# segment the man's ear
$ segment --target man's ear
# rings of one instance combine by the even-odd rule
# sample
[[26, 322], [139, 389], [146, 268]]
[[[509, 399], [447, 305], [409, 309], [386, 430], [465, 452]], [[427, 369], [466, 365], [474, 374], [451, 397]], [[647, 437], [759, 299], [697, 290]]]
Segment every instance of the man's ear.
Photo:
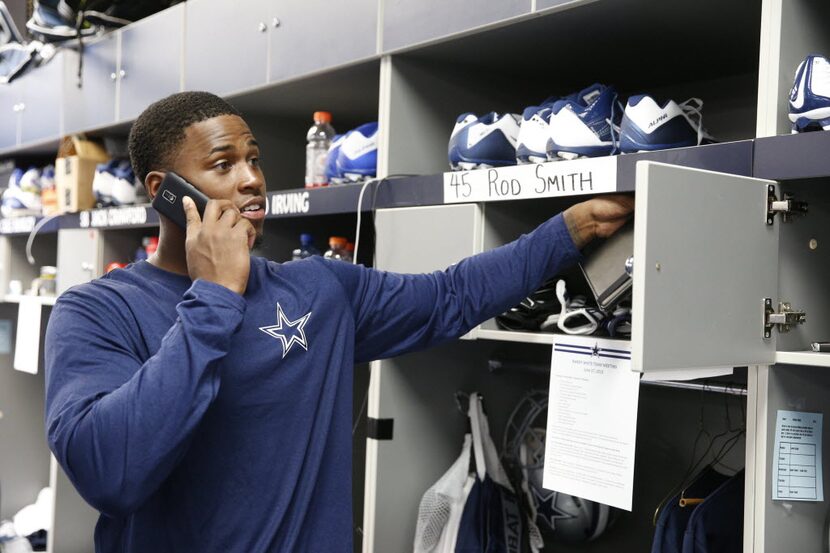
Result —
[[152, 171], [147, 174], [144, 182], [145, 188], [148, 194], [151, 201], [154, 199], [161, 184], [165, 175], [165, 172], [156, 171]]

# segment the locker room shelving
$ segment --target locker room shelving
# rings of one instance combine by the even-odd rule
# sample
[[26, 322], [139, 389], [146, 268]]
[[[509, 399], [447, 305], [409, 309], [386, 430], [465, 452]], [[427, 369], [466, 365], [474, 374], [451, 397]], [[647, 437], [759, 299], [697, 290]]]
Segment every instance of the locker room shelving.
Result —
[[[411, 270], [443, 269], [459, 257], [503, 244], [579, 198], [442, 206], [447, 137], [459, 112], [518, 111], [553, 93], [564, 94], [597, 81], [617, 85], [623, 95], [645, 92], [681, 101], [692, 95], [704, 98], [704, 124], [723, 144], [617, 158], [617, 191], [634, 190], [637, 162], [647, 160], [777, 180], [779, 189], [811, 203], [808, 215], [780, 227], [778, 258], [768, 260], [769, 270], [779, 272], [778, 297], [808, 311], [808, 323], [780, 336], [769, 365], [752, 365], [747, 373], [747, 438], [729, 462], [747, 464], [744, 552], [778, 551], [798, 542], [804, 551], [819, 550], [825, 504], [796, 505], [790, 512], [768, 499], [776, 408], [825, 410], [830, 383], [823, 368], [830, 365], [830, 356], [808, 352], [809, 342], [830, 337], [830, 301], [822, 277], [827, 274], [827, 221], [830, 133], [777, 137], [789, 132], [785, 103], [796, 65], [810, 52], [830, 54], [829, 7], [818, 0], [704, 0], [678, 17], [676, 3], [650, 0], [548, 0], [480, 1], [477, 9], [460, 9], [462, 2], [361, 0], [342, 13], [309, 2], [290, 8], [270, 0], [250, 0], [250, 11], [234, 10], [240, 19], [208, 17], [223, 8], [224, 0], [191, 0], [89, 45], [83, 95], [113, 110], [68, 112], [69, 100], [61, 102], [56, 120], [36, 121], [55, 114], [42, 95], [24, 98], [30, 90], [57, 90], [68, 99], [76, 97], [77, 54], [65, 51], [48, 71], [34, 72], [0, 90], [0, 113], [20, 102], [28, 104], [0, 134], [0, 159], [54, 157], [60, 133], [82, 130], [93, 136], [124, 138], [141, 105], [197, 82], [218, 86], [243, 113], [268, 156], [263, 165], [271, 197], [284, 193], [286, 213], [268, 213], [264, 255], [281, 261], [298, 233], [307, 230], [321, 236], [354, 231], [359, 186], [301, 190], [304, 137], [313, 110], [331, 109], [336, 129], [345, 130], [374, 119], [380, 121], [379, 175], [390, 177], [369, 186], [364, 194], [361, 260], [385, 269], [384, 250], [411, 247], [407, 234], [374, 236], [374, 227], [402, 223], [423, 209], [461, 224], [462, 241], [437, 235]], [[528, 386], [546, 387], [545, 374], [488, 374], [487, 361], [495, 356], [527, 357], [543, 366], [556, 335], [501, 331], [489, 320], [457, 343], [431, 351], [373, 363], [369, 415], [395, 419], [396, 441], [362, 440], [355, 451], [355, 550], [383, 552], [410, 550], [418, 498], [457, 455], [463, 424], [451, 397], [455, 389], [484, 390], [497, 442], [508, 411]], [[0, 454], [0, 477], [15, 474], [14, 485], [5, 486], [2, 519], [35, 497], [38, 489], [52, 481], [57, 494], [52, 553], [88, 553], [95, 514], [84, 505], [43, 445], [43, 379], [13, 372], [0, 355], [0, 397], [5, 405], [0, 438], [17, 440], [18, 452]], [[679, 390], [642, 390], [634, 507], [647, 510], [676, 474], [697, 423], [700, 394]], [[34, 240], [37, 265], [75, 266], [63, 272], [67, 285], [99, 275], [109, 258], [132, 249], [159, 221], [151, 208], [140, 223], [82, 229], [79, 214], [66, 215], [47, 224]], [[282, 56], [311, 13], [336, 38], [345, 20], [372, 30], [341, 41], [337, 53], [308, 47], [305, 56]], [[9, 278], [28, 280], [37, 276], [23, 254], [29, 231], [0, 227], [0, 290], [6, 291]], [[652, 531], [638, 516], [622, 515], [607, 538], [577, 550], [602, 553], [625, 546], [642, 551]], [[193, 53], [208, 52], [218, 44], [230, 44], [246, 63], [222, 65], [222, 80]], [[140, 50], [155, 67], [165, 67], [156, 91], [141, 91], [142, 62], [130, 54]], [[359, 407], [368, 374], [365, 366], [356, 372], [355, 411]], [[722, 398], [704, 399], [711, 425]], [[15, 319], [17, 305], [0, 303], [0, 318]], [[369, 470], [363, 495], [363, 453]], [[379, 241], [379, 259], [366, 257]], [[300, 209], [308, 192], [309, 211]]]

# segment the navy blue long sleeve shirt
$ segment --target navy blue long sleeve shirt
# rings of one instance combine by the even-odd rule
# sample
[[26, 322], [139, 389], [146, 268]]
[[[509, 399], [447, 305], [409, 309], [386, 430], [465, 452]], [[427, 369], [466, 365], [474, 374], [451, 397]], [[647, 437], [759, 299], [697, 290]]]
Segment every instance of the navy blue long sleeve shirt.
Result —
[[479, 324], [513, 306], [545, 280], [579, 258], [560, 214], [511, 244], [461, 261], [443, 272], [406, 276], [318, 258], [280, 264], [252, 256], [248, 287], [243, 297], [217, 284], [169, 273], [143, 261], [65, 292], [54, 307], [46, 335], [46, 426], [50, 448], [82, 496], [102, 514], [94, 533], [97, 553], [152, 553], [195, 551], [242, 553], [301, 551], [352, 552], [351, 469], [352, 378], [354, 364], [415, 351], [457, 338]]

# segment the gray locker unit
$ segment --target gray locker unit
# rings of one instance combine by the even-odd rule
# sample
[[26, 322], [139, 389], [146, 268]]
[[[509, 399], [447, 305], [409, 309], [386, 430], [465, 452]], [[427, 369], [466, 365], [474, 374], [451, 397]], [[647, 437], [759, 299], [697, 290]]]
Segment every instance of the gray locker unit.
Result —
[[64, 53], [58, 53], [52, 60], [37, 69], [20, 77], [21, 95], [22, 95], [20, 117], [21, 132], [20, 143], [26, 144], [56, 137], [61, 133], [61, 103], [55, 99], [62, 94], [64, 82]]
[[2, 118], [2, 124], [0, 124], [0, 149], [12, 148], [18, 144], [19, 135], [20, 103], [20, 87], [19, 80], [4, 86], [0, 86], [0, 115]]
[[268, 35], [272, 0], [248, 0], [244, 9], [239, 9], [238, 3], [221, 0], [197, 0], [186, 3], [185, 58], [185, 90], [204, 90], [219, 94], [226, 94], [264, 85], [267, 80], [268, 58]]
[[151, 103], [181, 90], [181, 81], [183, 70], [183, 42], [185, 5], [181, 4], [128, 26], [121, 31], [121, 52], [118, 72], [119, 82], [119, 102], [118, 121], [126, 121], [134, 119]]
[[382, 38], [382, 52], [388, 52], [469, 30], [480, 26], [497, 23], [510, 18], [531, 13], [531, 0], [513, 0], [498, 2], [483, 1], [479, 0], [462, 2], [445, 2], [437, 1], [421, 2], [417, 0], [386, 0], [384, 4]]
[[273, 0], [271, 8], [272, 17], [266, 22], [270, 25], [270, 63], [269, 82], [278, 82], [311, 73], [315, 73], [349, 63], [374, 57], [377, 52], [377, 23], [379, 2], [375, 0], [355, 0], [348, 2], [327, 2], [320, 0], [297, 2], [282, 0]]
[[[70, 134], [114, 124], [116, 116], [116, 93], [118, 74], [118, 50], [119, 34], [113, 33], [102, 37], [94, 42], [85, 43], [82, 57], [78, 51], [67, 50], [65, 54], [63, 107], [64, 121], [63, 128], [65, 133]], [[82, 67], [80, 79], [78, 73], [79, 67]]]

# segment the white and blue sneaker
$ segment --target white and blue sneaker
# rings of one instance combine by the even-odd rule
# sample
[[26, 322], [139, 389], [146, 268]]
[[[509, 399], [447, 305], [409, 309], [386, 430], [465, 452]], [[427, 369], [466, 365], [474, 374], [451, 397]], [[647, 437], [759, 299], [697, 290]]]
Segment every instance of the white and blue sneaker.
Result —
[[453, 170], [466, 170], [516, 165], [516, 151], [521, 117], [515, 114], [508, 113], [500, 115], [494, 111], [477, 118], [471, 114], [462, 114], [457, 120], [449, 141], [448, 156], [450, 165]]
[[357, 182], [369, 178], [375, 178], [377, 169], [378, 123], [372, 122], [360, 126], [348, 132], [341, 143], [336, 160], [336, 170], [346, 182]]
[[345, 138], [345, 135], [335, 135], [332, 139], [327, 153], [326, 162], [326, 176], [328, 184], [340, 184], [343, 182], [343, 178], [337, 167], [337, 158], [339, 154], [341, 146]]
[[97, 165], [92, 184], [93, 193], [98, 207], [109, 207], [114, 205], [113, 196], [113, 191], [116, 178], [115, 173], [120, 161], [112, 158], [109, 162], [103, 163]]
[[556, 102], [552, 107], [549, 122], [549, 139], [546, 145], [547, 158], [551, 160], [572, 159], [586, 157], [595, 157], [617, 153], [620, 120], [623, 112], [616, 90], [612, 87], [599, 84], [595, 84], [577, 94], [577, 99], [567, 98]]
[[114, 206], [135, 205], [140, 197], [143, 190], [143, 185], [139, 185], [129, 161], [123, 161], [118, 164], [113, 173], [112, 190], [112, 203]]
[[24, 172], [22, 169], [15, 169], [10, 177], [8, 188], [4, 191], [0, 205], [0, 211], [4, 217], [40, 216], [42, 212], [41, 194], [40, 171], [33, 167]]
[[538, 163], [547, 161], [546, 148], [549, 135], [549, 120], [551, 112], [551, 104], [544, 104], [539, 106], [532, 106], [524, 109], [517, 139], [516, 160], [518, 164]]
[[669, 100], [660, 105], [649, 95], [636, 95], [629, 98], [624, 113], [621, 125], [619, 150], [623, 153], [659, 150], [700, 145], [714, 142], [713, 137], [703, 128], [701, 111], [703, 103], [700, 99], [692, 98], [680, 104]]
[[798, 67], [789, 98], [789, 118], [793, 125], [792, 132], [797, 133], [818, 130], [830, 130], [830, 63], [825, 56], [812, 54], [808, 56]]

